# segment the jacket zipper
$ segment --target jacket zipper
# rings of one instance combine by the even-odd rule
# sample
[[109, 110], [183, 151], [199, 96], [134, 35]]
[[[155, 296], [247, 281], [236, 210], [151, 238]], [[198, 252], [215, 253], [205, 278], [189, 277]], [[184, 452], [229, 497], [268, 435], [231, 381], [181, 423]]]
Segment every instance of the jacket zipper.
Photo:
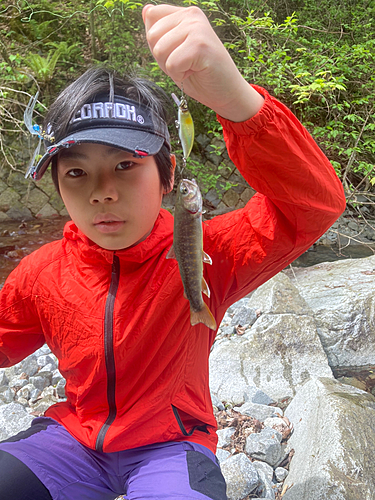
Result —
[[102, 452], [104, 441], [106, 434], [116, 417], [117, 411], [115, 394], [116, 392], [116, 375], [113, 342], [113, 323], [114, 305], [119, 283], [120, 265], [119, 259], [115, 254], [114, 257], [112, 267], [111, 281], [105, 307], [104, 330], [104, 339], [105, 359], [107, 378], [107, 398], [109, 410], [108, 416], [105, 422], [101, 428], [98, 434], [95, 447], [96, 450]]

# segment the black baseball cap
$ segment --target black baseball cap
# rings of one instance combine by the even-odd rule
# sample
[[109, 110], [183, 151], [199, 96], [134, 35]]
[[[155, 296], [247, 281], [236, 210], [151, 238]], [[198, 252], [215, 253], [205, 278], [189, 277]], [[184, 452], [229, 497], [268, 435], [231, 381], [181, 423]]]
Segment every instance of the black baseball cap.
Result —
[[37, 181], [41, 179], [53, 157], [63, 148], [67, 148], [84, 143], [95, 143], [118, 148], [131, 153], [138, 158], [157, 154], [165, 143], [170, 151], [170, 138], [166, 122], [149, 107], [122, 96], [114, 95], [112, 99], [107, 94], [97, 96], [93, 101], [85, 104], [78, 110], [70, 122], [65, 137], [54, 143], [53, 131], [50, 126], [46, 128], [48, 135], [44, 135], [46, 148], [46, 152], [35, 166], [31, 167], [27, 174]]

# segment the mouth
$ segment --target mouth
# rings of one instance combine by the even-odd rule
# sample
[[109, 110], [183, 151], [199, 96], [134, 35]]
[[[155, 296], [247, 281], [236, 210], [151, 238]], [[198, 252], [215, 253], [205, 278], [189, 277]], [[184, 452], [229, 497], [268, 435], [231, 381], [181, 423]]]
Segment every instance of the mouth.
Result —
[[93, 225], [98, 231], [102, 233], [108, 233], [115, 232], [121, 229], [125, 225], [125, 221], [113, 214], [99, 214], [94, 218]]

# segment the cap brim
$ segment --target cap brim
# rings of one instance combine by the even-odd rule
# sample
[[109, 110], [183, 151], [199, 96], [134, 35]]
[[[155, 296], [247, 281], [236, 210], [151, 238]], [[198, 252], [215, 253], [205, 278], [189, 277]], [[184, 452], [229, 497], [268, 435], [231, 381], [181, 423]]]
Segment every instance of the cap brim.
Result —
[[136, 154], [136, 151], [140, 151], [148, 155], [154, 155], [159, 152], [165, 140], [163, 137], [145, 131], [123, 128], [104, 128], [98, 128], [84, 129], [73, 133], [51, 147], [51, 151], [45, 153], [36, 166], [32, 176], [36, 181], [41, 179], [53, 157], [64, 148], [68, 148], [83, 143], [92, 143], [104, 145], [117, 148], [132, 153]]

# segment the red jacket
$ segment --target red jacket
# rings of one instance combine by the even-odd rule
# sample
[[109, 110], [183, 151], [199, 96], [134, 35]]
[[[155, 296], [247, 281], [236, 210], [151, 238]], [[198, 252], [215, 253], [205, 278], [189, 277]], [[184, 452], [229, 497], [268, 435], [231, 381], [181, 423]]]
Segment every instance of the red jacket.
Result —
[[[0, 367], [16, 364], [46, 342], [59, 360], [59, 370], [67, 380], [66, 389], [67, 401], [52, 406], [45, 414], [62, 423], [77, 440], [90, 447], [109, 453], [157, 442], [191, 440], [216, 450], [216, 423], [213, 415], [208, 382], [208, 356], [216, 334], [202, 324], [192, 327], [190, 323], [189, 303], [183, 296], [183, 288], [176, 261], [165, 258], [173, 240], [173, 217], [162, 209], [150, 236], [135, 247], [119, 251], [107, 251], [92, 243], [71, 222], [66, 225], [63, 239], [45, 246], [23, 259], [7, 280], [0, 295]], [[218, 324], [229, 306], [279, 272], [318, 239], [346, 208], [343, 191], [331, 165], [303, 127], [287, 108], [261, 90], [265, 97], [264, 106], [256, 116], [244, 123], [234, 123], [221, 119], [229, 154], [245, 178], [258, 192], [243, 209], [218, 217], [204, 224], [204, 249], [212, 258], [213, 266], [204, 265], [204, 274], [211, 291], [211, 298], [206, 300]]]

